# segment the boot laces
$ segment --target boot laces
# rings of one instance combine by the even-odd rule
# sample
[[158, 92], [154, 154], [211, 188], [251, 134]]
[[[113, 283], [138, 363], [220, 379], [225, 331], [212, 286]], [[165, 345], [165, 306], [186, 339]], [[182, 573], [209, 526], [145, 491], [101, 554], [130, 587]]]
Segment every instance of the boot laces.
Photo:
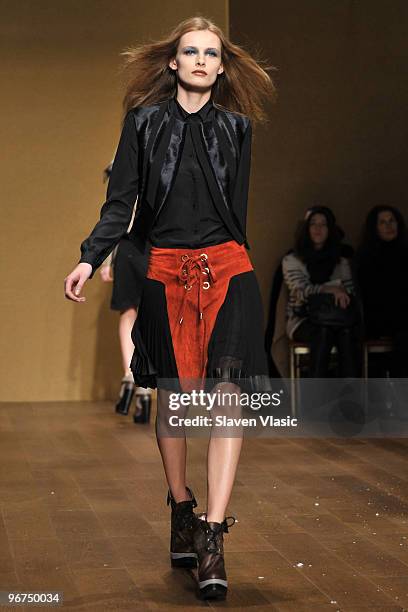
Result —
[[[229, 532], [229, 528], [233, 526], [236, 521], [235, 517], [229, 516], [230, 517], [225, 517], [224, 521], [218, 526], [214, 529], [210, 526], [206, 520], [205, 521], [207, 538], [206, 545], [207, 552], [220, 553], [220, 548], [217, 540], [217, 536], [222, 532], [227, 533]], [[228, 525], [228, 519], [232, 519], [232, 523]]]

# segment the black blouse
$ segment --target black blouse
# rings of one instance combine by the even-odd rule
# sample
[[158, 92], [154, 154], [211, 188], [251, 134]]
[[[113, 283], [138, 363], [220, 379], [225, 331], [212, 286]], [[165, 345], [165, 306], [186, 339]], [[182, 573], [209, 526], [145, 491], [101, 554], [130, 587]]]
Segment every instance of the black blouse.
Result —
[[213, 108], [210, 100], [198, 111], [194, 113], [187, 113], [174, 97], [171, 101], [173, 112], [181, 119], [186, 121], [187, 127], [179, 167], [171, 190], [151, 232], [150, 240], [153, 246], [164, 248], [199, 248], [218, 244], [234, 239], [219, 214], [214, 204], [203, 169], [200, 164], [196, 149], [201, 144], [194, 136], [194, 130], [198, 123], [205, 120]]

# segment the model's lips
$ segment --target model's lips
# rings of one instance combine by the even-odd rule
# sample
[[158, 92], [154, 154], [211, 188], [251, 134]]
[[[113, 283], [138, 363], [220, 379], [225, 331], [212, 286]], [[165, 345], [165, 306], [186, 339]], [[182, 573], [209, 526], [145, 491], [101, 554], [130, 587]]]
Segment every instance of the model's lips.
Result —
[[202, 75], [200, 76], [205, 76], [208, 74], [204, 71], [198, 70], [194, 71], [193, 70], [193, 74]]

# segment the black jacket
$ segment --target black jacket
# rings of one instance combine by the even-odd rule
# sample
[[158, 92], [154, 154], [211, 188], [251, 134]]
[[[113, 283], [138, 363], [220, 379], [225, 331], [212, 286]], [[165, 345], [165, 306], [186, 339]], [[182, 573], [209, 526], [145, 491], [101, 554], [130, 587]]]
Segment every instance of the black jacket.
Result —
[[[150, 247], [149, 238], [151, 229], [167, 198], [177, 171], [185, 133], [186, 121], [179, 118], [174, 111], [173, 98], [151, 106], [135, 107], [127, 113], [112, 168], [107, 191], [107, 198], [101, 209], [100, 219], [87, 239], [82, 242], [80, 262], [92, 264], [92, 276], [114, 247], [127, 232], [136, 199], [137, 205], [132, 227], [128, 235], [147, 264]], [[204, 122], [194, 123], [194, 132], [197, 140], [199, 160], [205, 174], [215, 204], [219, 213], [236, 241], [249, 247], [246, 238], [246, 221], [251, 152], [251, 124], [248, 117], [226, 110], [211, 102], [212, 108]]]

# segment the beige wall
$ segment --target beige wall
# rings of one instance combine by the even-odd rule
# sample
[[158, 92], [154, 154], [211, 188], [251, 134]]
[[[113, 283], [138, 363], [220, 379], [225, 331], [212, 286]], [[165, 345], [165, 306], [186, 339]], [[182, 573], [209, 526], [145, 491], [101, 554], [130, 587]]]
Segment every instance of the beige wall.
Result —
[[57, 0], [20, 0], [1, 3], [0, 40], [2, 62], [1, 107], [3, 141], [1, 166], [2, 206], [1, 280], [2, 285], [1, 316], [1, 340], [0, 401], [84, 400], [116, 397], [121, 376], [121, 363], [117, 337], [118, 314], [109, 310], [111, 286], [104, 285], [96, 274], [84, 290], [88, 301], [80, 305], [66, 301], [63, 296], [63, 279], [79, 260], [79, 246], [97, 220], [106, 191], [101, 172], [113, 155], [119, 134], [121, 111], [121, 90], [118, 76], [119, 54], [126, 46], [160, 36], [179, 21], [190, 16], [192, 9], [212, 18], [224, 28], [227, 20], [227, 3], [214, 0], [192, 4], [186, 0], [169, 3], [158, 0]]

